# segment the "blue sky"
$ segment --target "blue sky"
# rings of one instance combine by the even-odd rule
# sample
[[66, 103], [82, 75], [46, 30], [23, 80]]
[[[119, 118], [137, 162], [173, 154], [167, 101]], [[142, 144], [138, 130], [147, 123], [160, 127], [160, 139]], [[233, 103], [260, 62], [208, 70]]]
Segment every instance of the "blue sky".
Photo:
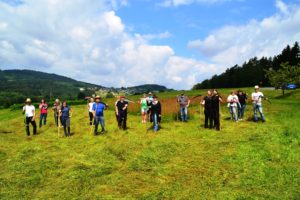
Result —
[[63, 1], [55, 0], [0, 0], [0, 69], [26, 68], [64, 75], [83, 81], [114, 87], [137, 85], [147, 83], [154, 83], [177, 89], [190, 89], [194, 84], [221, 72], [235, 64], [240, 64], [254, 56], [272, 56], [279, 53], [288, 44], [292, 44], [300, 38], [300, 0], [173, 0], [67, 0]]

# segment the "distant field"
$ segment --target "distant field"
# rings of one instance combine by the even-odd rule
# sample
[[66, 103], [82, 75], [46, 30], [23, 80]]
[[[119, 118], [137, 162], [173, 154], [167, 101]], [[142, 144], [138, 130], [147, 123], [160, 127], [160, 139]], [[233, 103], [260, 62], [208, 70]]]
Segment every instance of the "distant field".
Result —
[[[71, 138], [64, 138], [58, 137], [58, 131], [54, 124], [52, 111], [48, 117], [48, 125], [38, 130], [38, 135], [30, 140], [26, 140], [22, 115], [20, 111], [0, 110], [0, 199], [181, 199], [300, 199], [300, 90], [289, 91], [285, 97], [281, 97], [281, 91], [264, 90], [265, 95], [270, 97], [272, 104], [264, 102], [264, 109], [267, 123], [255, 123], [251, 121], [252, 115], [252, 106], [248, 105], [246, 115], [247, 120], [236, 123], [228, 120], [229, 114], [227, 108], [224, 103], [221, 112], [221, 132], [203, 129], [203, 112], [200, 113], [199, 98], [193, 99], [190, 109], [191, 118], [187, 124], [176, 121], [176, 110], [175, 97], [180, 92], [171, 92], [158, 94], [163, 104], [163, 114], [162, 129], [156, 134], [152, 133], [151, 124], [141, 124], [138, 104], [129, 104], [130, 113], [128, 120], [129, 129], [125, 131], [118, 130], [114, 115], [113, 107], [114, 99], [105, 100], [111, 107], [105, 114], [107, 131], [106, 135], [95, 137], [91, 134], [85, 105], [73, 106], [74, 114], [71, 120]], [[187, 92], [190, 97], [200, 94], [206, 94], [204, 90]], [[222, 96], [226, 97], [230, 90], [221, 90]], [[137, 101], [140, 96], [131, 96], [131, 100]], [[253, 89], [246, 89], [249, 96]]]

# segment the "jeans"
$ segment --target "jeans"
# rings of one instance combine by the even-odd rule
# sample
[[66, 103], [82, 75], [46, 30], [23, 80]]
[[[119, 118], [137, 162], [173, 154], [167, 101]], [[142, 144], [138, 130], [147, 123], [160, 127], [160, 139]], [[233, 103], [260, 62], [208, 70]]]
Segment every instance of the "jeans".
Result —
[[258, 121], [257, 112], [257, 110], [260, 114], [261, 118], [262, 121], [266, 121], [265, 120], [263, 112], [262, 105], [253, 104], [254, 114], [254, 121]]
[[153, 127], [155, 132], [157, 132], [159, 127], [158, 124], [158, 115], [159, 114], [155, 113], [153, 115]]
[[238, 110], [238, 117], [239, 119], [243, 119], [246, 106], [246, 104], [240, 104], [240, 106]]
[[46, 125], [46, 123], [47, 113], [42, 113], [44, 114], [40, 114], [40, 121], [39, 125], [41, 128], [42, 125], [43, 120], [44, 121], [44, 125]]
[[229, 108], [231, 116], [231, 119], [237, 121], [238, 120], [237, 111], [237, 107], [231, 106]]
[[188, 108], [187, 107], [183, 107], [181, 108], [180, 109], [181, 121], [187, 121], [188, 115]]
[[95, 116], [94, 122], [95, 128], [95, 129], [94, 133], [97, 134], [98, 128], [99, 123], [100, 123], [102, 130], [101, 129], [102, 133], [105, 129], [104, 128], [105, 123], [104, 125], [104, 116]]
[[26, 129], [27, 136], [31, 136], [30, 135], [29, 123], [31, 123], [33, 127], [33, 133], [35, 136], [37, 132], [37, 128], [36, 123], [37, 122], [33, 121], [32, 120], [33, 117], [26, 117], [25, 121]]

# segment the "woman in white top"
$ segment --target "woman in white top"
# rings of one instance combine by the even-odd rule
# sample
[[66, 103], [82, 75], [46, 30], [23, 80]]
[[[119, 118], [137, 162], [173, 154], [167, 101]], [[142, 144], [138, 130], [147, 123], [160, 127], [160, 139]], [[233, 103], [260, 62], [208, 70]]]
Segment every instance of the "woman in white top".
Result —
[[237, 110], [237, 106], [239, 102], [238, 99], [238, 97], [234, 91], [232, 91], [230, 95], [229, 95], [227, 99], [228, 105], [230, 112], [231, 116], [231, 120], [233, 120], [237, 122], [238, 121]]
[[87, 106], [89, 114], [90, 125], [93, 125], [92, 120], [93, 122], [93, 106], [95, 103], [93, 98], [90, 98], [90, 102]]
[[23, 114], [25, 114], [25, 118], [24, 120], [26, 127], [25, 126], [27, 137], [30, 137], [29, 123], [31, 123], [33, 127], [33, 135], [36, 135], [37, 131], [37, 128], [35, 120], [35, 108], [33, 104], [32, 106], [31, 99], [29, 98], [27, 98], [25, 103], [27, 104], [23, 107]]

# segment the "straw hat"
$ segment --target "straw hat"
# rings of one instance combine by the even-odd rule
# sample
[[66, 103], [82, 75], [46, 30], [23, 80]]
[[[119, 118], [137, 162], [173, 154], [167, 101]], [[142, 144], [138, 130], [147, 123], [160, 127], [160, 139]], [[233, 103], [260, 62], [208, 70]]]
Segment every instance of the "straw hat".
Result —
[[30, 98], [27, 98], [25, 102], [27, 103], [31, 103], [32, 102]]

